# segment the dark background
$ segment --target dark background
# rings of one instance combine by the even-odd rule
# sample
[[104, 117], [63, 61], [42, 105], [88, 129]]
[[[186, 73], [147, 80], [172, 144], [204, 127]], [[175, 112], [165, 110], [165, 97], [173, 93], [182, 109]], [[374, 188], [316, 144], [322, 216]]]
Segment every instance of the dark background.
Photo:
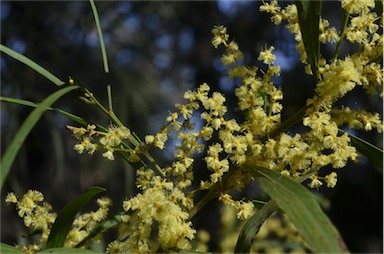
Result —
[[[221, 50], [215, 50], [211, 44], [211, 27], [221, 24], [227, 26], [230, 37], [236, 40], [244, 54], [247, 65], [261, 65], [257, 60], [258, 51], [273, 44], [283, 73], [275, 82], [284, 91], [283, 110], [283, 121], [303, 106], [307, 98], [313, 96], [314, 80], [304, 74], [303, 66], [298, 60], [293, 37], [283, 26], [276, 27], [269, 19], [269, 15], [257, 12], [261, 1], [175, 2], [104, 1], [96, 3], [99, 13], [108, 55], [114, 110], [123, 123], [142, 138], [146, 134], [155, 133], [162, 126], [169, 111], [174, 111], [174, 103], [181, 103], [184, 92], [206, 81], [215, 90], [225, 94], [229, 105], [235, 105], [233, 91], [238, 84], [225, 77], [225, 71], [220, 63]], [[76, 141], [65, 128], [66, 124], [77, 125], [58, 114], [50, 112], [45, 114], [29, 135], [12, 168], [1, 194], [1, 242], [12, 244], [18, 241], [24, 228], [13, 207], [4, 205], [6, 192], [13, 191], [20, 195], [33, 188], [44, 193], [47, 202], [51, 203], [57, 212], [68, 202], [91, 186], [96, 185], [107, 188], [106, 195], [113, 198], [115, 212], [124, 198], [134, 195], [134, 173], [131, 167], [118, 157], [115, 161], [107, 161], [98, 153], [92, 156], [77, 154], [72, 148]], [[106, 105], [106, 77], [103, 70], [99, 41], [89, 1], [61, 2], [1, 1], [1, 43], [23, 54], [46, 68], [63, 81], [67, 81], [69, 76], [78, 78]], [[382, 170], [374, 167], [367, 159], [361, 156], [359, 164], [349, 163], [347, 167], [338, 171], [339, 180], [335, 189], [320, 188], [321, 192], [330, 199], [331, 207], [327, 212], [345, 240], [351, 252], [382, 252], [383, 227]], [[0, 59], [1, 69], [1, 95], [40, 102], [57, 88], [50, 82], [26, 66], [3, 54]], [[31, 112], [31, 108], [1, 103], [1, 149], [3, 153], [26, 116]], [[108, 126], [109, 120], [91, 107], [83, 103], [72, 93], [59, 100], [55, 106], [73, 113], [93, 122]], [[348, 106], [382, 113], [381, 100], [377, 97], [368, 97], [359, 90], [349, 94], [343, 103]], [[323, 15], [339, 30], [341, 19], [340, 3], [325, 1], [323, 5]], [[214, 232], [216, 223], [208, 223], [214, 216], [209, 217], [207, 208], [195, 219], [194, 224]], [[374, 133], [353, 132], [382, 148], [382, 136]], [[172, 150], [157, 158], [163, 165], [170, 164], [172, 157]], [[331, 56], [336, 45], [322, 46], [322, 55]], [[341, 56], [354, 51], [354, 46], [346, 44], [342, 49]], [[215, 236], [211, 243], [211, 248], [216, 248]]]

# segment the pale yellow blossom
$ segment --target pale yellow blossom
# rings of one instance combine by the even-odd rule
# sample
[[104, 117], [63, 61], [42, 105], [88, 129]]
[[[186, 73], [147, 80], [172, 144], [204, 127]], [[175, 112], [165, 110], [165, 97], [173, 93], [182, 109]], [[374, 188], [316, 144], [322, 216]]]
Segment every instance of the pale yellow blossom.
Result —
[[276, 56], [271, 52], [275, 49], [272, 45], [270, 48], [260, 52], [258, 59], [259, 60], [263, 61], [263, 63], [268, 64], [273, 64], [275, 62], [276, 58]]

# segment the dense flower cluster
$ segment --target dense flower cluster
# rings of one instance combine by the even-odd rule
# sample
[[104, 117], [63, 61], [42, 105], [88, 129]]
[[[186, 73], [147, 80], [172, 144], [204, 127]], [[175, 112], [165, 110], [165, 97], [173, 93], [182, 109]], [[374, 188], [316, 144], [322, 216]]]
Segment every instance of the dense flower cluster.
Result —
[[157, 227], [157, 239], [161, 249], [167, 251], [172, 248], [183, 249], [191, 249], [190, 240], [194, 238], [196, 230], [192, 228], [192, 223], [187, 221], [189, 214], [182, 209], [185, 198], [184, 193], [177, 189], [172, 182], [168, 182], [158, 177], [153, 177], [149, 184], [145, 187], [143, 192], [131, 199], [123, 202], [123, 209], [127, 212], [131, 212], [130, 219], [120, 227], [124, 228], [120, 232], [120, 239], [127, 239], [123, 241], [116, 240], [108, 245], [107, 251], [111, 253], [115, 253], [117, 248], [123, 253], [141, 252], [152, 253], [156, 251], [159, 247], [155, 241], [151, 240], [152, 228], [155, 224]]
[[[350, 139], [346, 133], [340, 136], [338, 128], [345, 124], [352, 128], [369, 130], [376, 129], [380, 134], [382, 130], [382, 121], [378, 113], [371, 113], [364, 110], [352, 110], [348, 108], [337, 109], [333, 104], [357, 86], [365, 88], [368, 94], [375, 94], [382, 89], [383, 78], [382, 73], [382, 66], [376, 60], [378, 56], [382, 56], [383, 38], [378, 32], [378, 22], [382, 21], [372, 9], [375, 5], [373, 0], [362, 1], [342, 0], [341, 4], [346, 12], [347, 17], [352, 14], [345, 30], [338, 35], [334, 27], [330, 27], [328, 20], [320, 19], [320, 42], [325, 43], [339, 42], [343, 36], [352, 43], [358, 42], [361, 46], [361, 50], [354, 54], [343, 59], [331, 59], [329, 63], [323, 57], [319, 63], [319, 72], [321, 76], [316, 88], [316, 95], [312, 98], [307, 100], [307, 108], [306, 115], [303, 120], [303, 124], [311, 129], [309, 132], [296, 138], [301, 141], [302, 154], [293, 151], [298, 149], [293, 145], [287, 154], [295, 153], [299, 165], [295, 164], [294, 157], [282, 159], [289, 162], [290, 169], [287, 173], [287, 166], [280, 171], [286, 175], [292, 174], [297, 176], [298, 171], [309, 172], [316, 172], [311, 178], [310, 187], [318, 187], [323, 184], [321, 180], [326, 182], [328, 187], [335, 187], [337, 177], [335, 171], [324, 177], [317, 176], [317, 171], [328, 164], [335, 168], [344, 167], [349, 159], [356, 160], [357, 156], [356, 149], [350, 145]], [[280, 8], [276, 0], [266, 3], [260, 7], [260, 11], [272, 14], [272, 21], [277, 24], [286, 20], [288, 30], [295, 34], [295, 38], [298, 43], [297, 48], [302, 57], [301, 61], [306, 62], [306, 53], [302, 40], [297, 17], [297, 9], [295, 5], [289, 5], [284, 8]], [[279, 145], [275, 140], [269, 141], [274, 148], [281, 151], [281, 141], [286, 139], [286, 134], [281, 134]], [[271, 150], [268, 156], [273, 158], [274, 154]]]
[[55, 220], [57, 215], [51, 212], [52, 207], [48, 202], [43, 202], [44, 198], [43, 194], [41, 192], [33, 190], [28, 190], [19, 201], [15, 193], [10, 193], [6, 196], [5, 203], [15, 203], [17, 208], [19, 217], [23, 218], [25, 226], [29, 228], [33, 231], [41, 231], [41, 236], [39, 245], [33, 244], [35, 245], [27, 246], [23, 247], [23, 251], [36, 251], [46, 244], [52, 225]]
[[[54, 222], [58, 214], [51, 212], [52, 207], [48, 202], [43, 202], [44, 198], [43, 194], [41, 192], [34, 190], [30, 190], [19, 200], [13, 192], [7, 194], [5, 201], [7, 203], [15, 203], [18, 211], [18, 215], [24, 220], [24, 225], [29, 228], [30, 228], [33, 233], [40, 233], [41, 235], [39, 244], [34, 244], [27, 246], [20, 246], [21, 250], [26, 253], [34, 253], [40, 251], [46, 244]], [[73, 247], [87, 237], [92, 230], [98, 226], [98, 223], [105, 219], [112, 204], [110, 198], [103, 197], [96, 201], [99, 207], [97, 211], [77, 215], [70, 230], [67, 235], [65, 241], [65, 247]], [[102, 235], [99, 235], [88, 243], [100, 239]]]

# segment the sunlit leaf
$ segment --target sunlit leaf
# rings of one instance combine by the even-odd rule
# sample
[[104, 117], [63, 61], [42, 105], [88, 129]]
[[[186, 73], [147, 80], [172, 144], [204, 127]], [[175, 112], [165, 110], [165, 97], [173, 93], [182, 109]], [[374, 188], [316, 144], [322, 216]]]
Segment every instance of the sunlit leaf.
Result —
[[279, 173], [262, 167], [249, 167], [250, 171], [261, 188], [268, 193], [268, 194], [286, 214], [290, 220], [295, 226], [312, 251], [318, 253], [344, 253], [348, 252], [343, 240], [338, 231], [323, 211], [318, 203], [308, 189], [302, 185]]
[[52, 227], [47, 243], [46, 247], [47, 249], [52, 248], [59, 248], [64, 246], [65, 239], [68, 233], [77, 213], [88, 203], [90, 199], [99, 193], [106, 190], [104, 188], [98, 187], [91, 187], [87, 192], [79, 196], [74, 199], [63, 208], [58, 215]]

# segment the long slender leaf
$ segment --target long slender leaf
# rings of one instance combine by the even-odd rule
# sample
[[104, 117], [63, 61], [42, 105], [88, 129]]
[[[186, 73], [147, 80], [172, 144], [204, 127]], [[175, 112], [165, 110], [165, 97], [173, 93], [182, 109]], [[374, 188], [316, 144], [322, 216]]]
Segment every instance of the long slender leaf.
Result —
[[315, 0], [299, 0], [295, 1], [298, 9], [298, 16], [300, 28], [304, 45], [306, 50], [307, 56], [307, 60], [311, 67], [314, 77], [319, 80], [318, 68], [318, 63], [320, 52], [319, 31], [319, 27], [321, 8], [321, 1]]
[[[351, 143], [358, 151], [369, 159], [374, 165], [378, 166], [381, 170], [382, 172], [383, 166], [383, 150], [368, 142], [360, 138], [349, 133], [348, 134], [348, 135], [351, 139]], [[339, 129], [340, 134], [341, 133], [345, 133], [343, 130]]]
[[11, 167], [16, 156], [28, 134], [40, 118], [43, 112], [47, 110], [55, 101], [67, 93], [78, 88], [77, 86], [70, 86], [61, 89], [57, 91], [49, 96], [42, 102], [31, 112], [17, 132], [1, 159], [0, 164], [0, 189], [2, 189], [3, 185]]
[[47, 254], [51, 253], [56, 254], [93, 254], [100, 253], [87, 249], [69, 248], [51, 248], [49, 249], [48, 249], [38, 252], [38, 254]]
[[5, 46], [0, 44], [0, 51], [1, 51], [13, 58], [23, 63], [42, 75], [58, 86], [59, 86], [66, 84], [50, 72], [41, 66], [30, 59], [15, 51]]
[[[52, 110], [57, 112], [72, 120], [85, 126], [89, 123], [84, 119], [78, 116], [63, 110], [56, 108], [48, 107], [47, 110]], [[1, 97], [0, 95], [0, 102], [4, 102], [16, 104], [26, 106], [32, 107], [36, 108], [39, 104], [29, 101], [25, 100], [7, 97]]]
[[249, 253], [254, 239], [260, 228], [264, 222], [278, 207], [277, 203], [273, 200], [270, 200], [254, 215], [245, 223], [241, 230], [235, 249], [235, 253]]
[[109, 107], [110, 110], [112, 110], [112, 101], [111, 86], [109, 82], [109, 66], [108, 61], [104, 39], [101, 28], [100, 21], [96, 5], [95, 6], [94, 0], [90, 0], [90, 2], [95, 21], [95, 23], [98, 33], [102, 55], [103, 64], [104, 68], [104, 72], [106, 73], [107, 77], [107, 95]]
[[7, 254], [24, 254], [24, 252], [23, 252], [17, 248], [13, 246], [7, 244], [1, 243], [0, 244], [0, 253]]
[[106, 50], [104, 42], [104, 40], [100, 23], [99, 17], [96, 6], [93, 0], [90, 0], [90, 2], [95, 20], [95, 22], [99, 38], [100, 42], [101, 49], [102, 53], [102, 57], [104, 66], [104, 69], [105, 73], [109, 73], [109, 67], [108, 63]]
[[269, 194], [270, 196], [286, 214], [290, 220], [296, 227], [305, 241], [314, 252], [319, 253], [344, 253], [348, 252], [342, 238], [337, 230], [329, 219], [321, 209], [311, 193], [304, 186], [277, 172], [261, 167], [250, 168], [250, 171], [261, 188]]
[[[0, 96], [0, 102], [5, 102], [15, 104], [26, 106], [37, 108], [38, 104], [33, 102], [21, 99], [12, 98], [10, 97], [6, 97]], [[51, 110], [52, 108], [49, 107], [47, 110]]]
[[64, 246], [65, 239], [74, 220], [76, 215], [89, 201], [92, 197], [101, 192], [106, 190], [104, 188], [98, 187], [91, 187], [87, 192], [79, 196], [74, 199], [63, 208], [58, 215], [52, 227], [52, 229], [48, 238], [46, 247], [47, 249], [54, 248], [59, 248]]

